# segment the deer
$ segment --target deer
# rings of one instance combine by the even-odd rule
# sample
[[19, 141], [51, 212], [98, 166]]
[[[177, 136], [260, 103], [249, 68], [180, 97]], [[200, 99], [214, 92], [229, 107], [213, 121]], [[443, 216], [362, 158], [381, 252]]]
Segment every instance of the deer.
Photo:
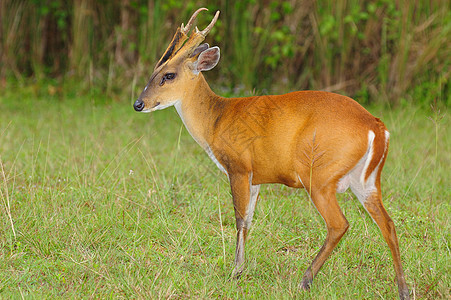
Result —
[[299, 290], [309, 290], [315, 276], [347, 230], [349, 225], [337, 202], [336, 194], [351, 190], [379, 228], [391, 252], [396, 275], [400, 299], [409, 299], [409, 292], [402, 265], [395, 225], [382, 204], [381, 183], [381, 173], [387, 156], [389, 144], [389, 132], [382, 121], [371, 114], [356, 101], [346, 96], [324, 91], [298, 91], [280, 95], [269, 95], [233, 98], [225, 98], [217, 95], [211, 90], [202, 73], [212, 69], [219, 63], [220, 51], [218, 46], [210, 47], [204, 40], [218, 19], [218, 10], [209, 25], [201, 32], [197, 27], [189, 34], [198, 14], [209, 9], [199, 8], [191, 17], [185, 27], [183, 23], [177, 29], [168, 47], [157, 63], [147, 84], [133, 106], [137, 112], [152, 112], [174, 106], [188, 132], [227, 177], [230, 184], [237, 230], [233, 277], [239, 278], [245, 267], [245, 245], [251, 225], [261, 185], [278, 183], [289, 187], [305, 189], [310, 199], [325, 222], [327, 233], [323, 246], [303, 275]]

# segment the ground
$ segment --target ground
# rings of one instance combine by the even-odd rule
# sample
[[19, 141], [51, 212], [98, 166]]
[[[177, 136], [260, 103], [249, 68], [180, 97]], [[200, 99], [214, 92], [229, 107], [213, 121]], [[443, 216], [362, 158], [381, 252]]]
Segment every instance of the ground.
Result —
[[[235, 246], [235, 228], [232, 202], [227, 179], [187, 133], [173, 108], [150, 114], [137, 114], [132, 107], [132, 101], [97, 103], [90, 97], [56, 98], [24, 94], [7, 93], [0, 96], [0, 298], [27, 296], [39, 298], [103, 298], [108, 296], [130, 298], [226, 298], [391, 299], [397, 297], [397, 287], [389, 250], [376, 226], [351, 192], [340, 195], [339, 202], [350, 224], [349, 230], [314, 281], [310, 292], [301, 292], [299, 286], [303, 273], [323, 243], [326, 232], [323, 222], [303, 191], [275, 185], [263, 185], [246, 250], [247, 266], [240, 280], [230, 280]], [[391, 134], [390, 151], [382, 177], [384, 203], [396, 225], [406, 277], [413, 298], [445, 299], [450, 297], [450, 222], [451, 202], [449, 166], [450, 162], [449, 117], [445, 112], [407, 105], [394, 108], [383, 106], [367, 108], [384, 121]]]

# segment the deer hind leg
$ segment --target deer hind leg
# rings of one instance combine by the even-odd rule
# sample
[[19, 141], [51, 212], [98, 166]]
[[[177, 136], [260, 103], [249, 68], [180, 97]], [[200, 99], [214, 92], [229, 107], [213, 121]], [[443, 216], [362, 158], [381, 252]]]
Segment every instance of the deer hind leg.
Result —
[[[383, 206], [381, 193], [380, 178], [380, 173], [376, 169], [374, 175], [369, 177], [365, 185], [363, 185], [357, 181], [351, 183], [351, 188], [379, 228], [384, 238], [390, 249], [393, 260], [395, 270], [397, 279], [398, 289], [400, 299], [409, 299], [409, 294], [408, 287], [406, 283], [404, 273], [401, 262], [398, 240], [394, 223]], [[376, 180], [373, 178], [377, 176]]]
[[[382, 199], [380, 178], [382, 169], [385, 162], [388, 146], [388, 140], [389, 136], [387, 130], [385, 133], [385, 148], [382, 156], [372, 156], [372, 151], [369, 151], [368, 157], [364, 158], [350, 175], [350, 183], [351, 189], [365, 208], [380, 229], [382, 234], [390, 249], [396, 274], [400, 299], [409, 299], [409, 293], [401, 263], [399, 247], [394, 223], [383, 206]], [[377, 165], [367, 177], [367, 167], [370, 164], [371, 160], [376, 160]], [[369, 149], [372, 147], [370, 144]]]
[[237, 230], [237, 238], [235, 255], [234, 268], [232, 275], [236, 278], [239, 278], [244, 268], [244, 252], [247, 235], [251, 225], [256, 204], [259, 193], [260, 187], [259, 185], [252, 185], [252, 173], [248, 175], [236, 175], [230, 176], [230, 181], [234, 206]]
[[327, 229], [327, 234], [325, 242], [317, 255], [305, 273], [300, 287], [305, 290], [309, 289], [314, 277], [320, 269], [349, 227], [349, 223], [343, 214], [338, 204], [335, 194], [335, 189], [327, 189], [324, 191], [312, 191], [311, 197], [312, 201], [326, 223]]

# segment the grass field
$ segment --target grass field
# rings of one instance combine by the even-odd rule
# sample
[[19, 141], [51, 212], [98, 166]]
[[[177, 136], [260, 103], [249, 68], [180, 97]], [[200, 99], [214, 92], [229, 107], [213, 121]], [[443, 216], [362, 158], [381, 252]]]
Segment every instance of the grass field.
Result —
[[[241, 281], [230, 280], [235, 246], [235, 229], [233, 208], [227, 180], [187, 133], [173, 108], [149, 115], [135, 113], [128, 101], [98, 104], [89, 97], [72, 99], [36, 96], [29, 91], [15, 92], [11, 89], [0, 94], [0, 298], [166, 298], [341, 299], [392, 299], [397, 297], [397, 288], [389, 250], [376, 226], [356, 199], [348, 192], [340, 196], [339, 202], [350, 224], [350, 229], [316, 278], [310, 292], [301, 292], [298, 287], [305, 270], [323, 243], [326, 233], [323, 221], [309, 201], [305, 192], [275, 185], [263, 186], [246, 250], [247, 267]], [[450, 117], [442, 108], [441, 112], [405, 105], [397, 108], [369, 107], [370, 112], [384, 120], [391, 133], [391, 148], [383, 174], [383, 190], [384, 202], [397, 227], [404, 267], [413, 299], [450, 299], [451, 239]]]

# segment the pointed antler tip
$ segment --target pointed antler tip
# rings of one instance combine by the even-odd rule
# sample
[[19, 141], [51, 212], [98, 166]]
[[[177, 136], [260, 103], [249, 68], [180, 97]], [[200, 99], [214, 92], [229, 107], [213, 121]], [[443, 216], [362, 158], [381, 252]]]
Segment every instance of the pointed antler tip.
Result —
[[191, 28], [191, 27], [195, 20], [198, 14], [202, 11], [208, 11], [208, 9], [206, 8], [200, 8], [196, 10], [191, 17], [186, 26], [183, 26], [183, 23], [181, 28], [183, 33], [187, 34]]
[[197, 14], [198, 14], [202, 11], [208, 11], [208, 9], [204, 7], [202, 8], [200, 8], [195, 11], [193, 15], [193, 16], [197, 16]]
[[[218, 10], [215, 15], [211, 22], [205, 29], [198, 33], [204, 36], [206, 36], [210, 31], [218, 19], [220, 12], [219, 10]], [[198, 32], [197, 30], [196, 32]]]

